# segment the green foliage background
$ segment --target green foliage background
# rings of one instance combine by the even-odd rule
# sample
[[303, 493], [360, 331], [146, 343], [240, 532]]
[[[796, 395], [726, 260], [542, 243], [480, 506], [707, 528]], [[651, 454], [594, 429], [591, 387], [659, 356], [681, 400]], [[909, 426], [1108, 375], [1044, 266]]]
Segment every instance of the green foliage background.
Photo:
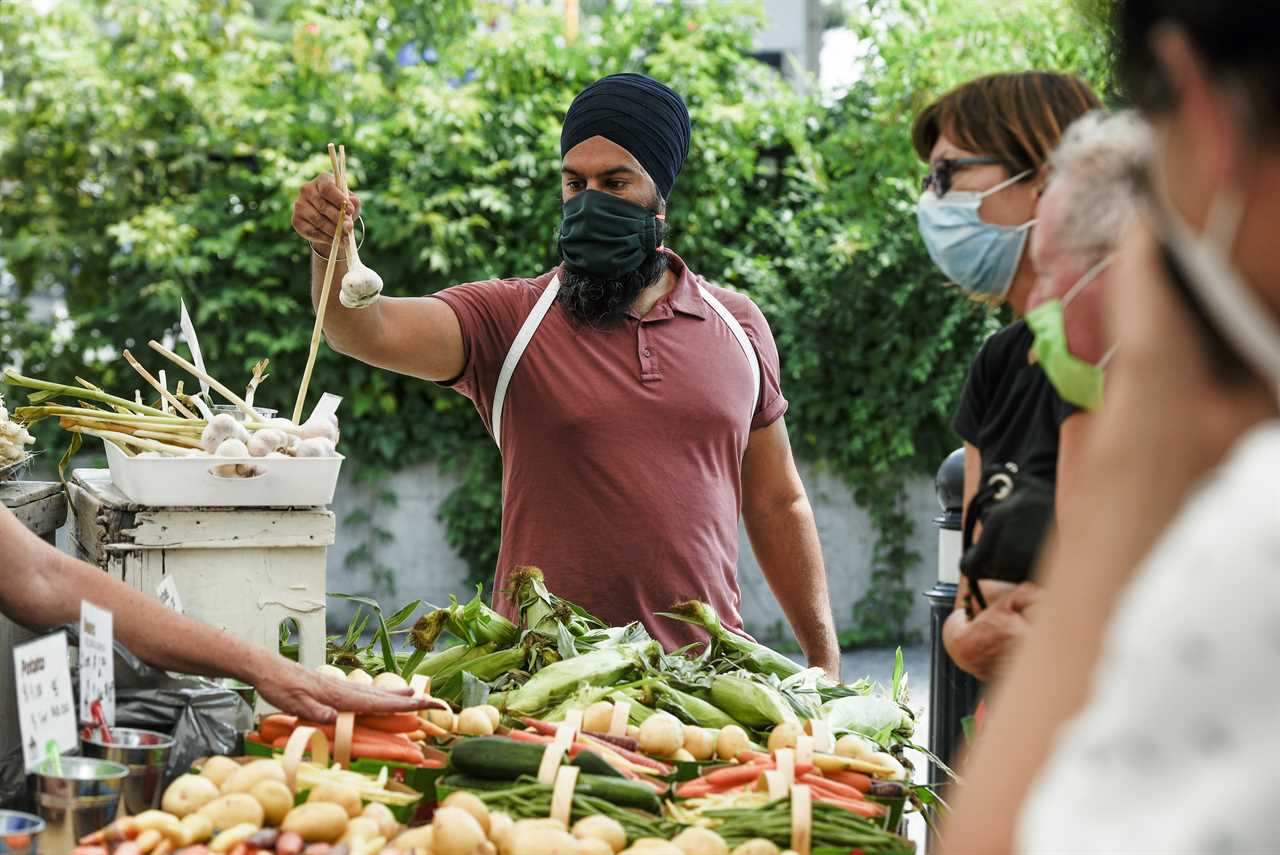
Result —
[[[922, 170], [907, 141], [914, 112], [947, 87], [981, 73], [1034, 67], [1074, 71], [1106, 87], [1102, 35], [1063, 0], [883, 0], [849, 9], [847, 20], [863, 40], [862, 80], [832, 104], [801, 94], [748, 56], [759, 9], [746, 1], [594, 3], [581, 40], [566, 48], [559, 14], [538, 2], [506, 6], [465, 0], [284, 0], [85, 0], [61, 3], [44, 15], [25, 2], [0, 3], [0, 346], [3, 360], [50, 379], [86, 375], [107, 388], [133, 389], [135, 381], [115, 353], [174, 329], [180, 295], [192, 309], [214, 374], [237, 386], [258, 358], [270, 357], [272, 376], [257, 400], [285, 411], [292, 403], [311, 331], [306, 246], [288, 227], [296, 187], [328, 166], [324, 143], [343, 140], [370, 232], [364, 253], [396, 295], [423, 294], [463, 281], [544, 271], [554, 263], [553, 236], [558, 220], [558, 132], [563, 113], [577, 89], [605, 73], [636, 69], [666, 80], [687, 98], [695, 125], [693, 149], [670, 204], [671, 243], [701, 274], [750, 293], [768, 316], [781, 349], [795, 453], [839, 473], [872, 514], [881, 538], [866, 565], [876, 584], [855, 613], [851, 643], [901, 638], [914, 594], [905, 587], [912, 520], [903, 513], [903, 481], [933, 468], [957, 442], [947, 424], [970, 357], [999, 320], [944, 286], [916, 235], [914, 203]], [[449, 392], [373, 369], [322, 350], [312, 388], [345, 394], [344, 444], [365, 482], [423, 459], [438, 461], [462, 479], [442, 510], [451, 542], [480, 579], [491, 575], [498, 542], [498, 459], [468, 401]], [[348, 522], [368, 539], [352, 560], [369, 564], [371, 592], [388, 594], [425, 568], [380, 566], [376, 547], [391, 536], [368, 514]], [[65, 297], [71, 316], [58, 326], [29, 316], [24, 298], [34, 293]], [[396, 52], [433, 47], [436, 61], [401, 67]]]

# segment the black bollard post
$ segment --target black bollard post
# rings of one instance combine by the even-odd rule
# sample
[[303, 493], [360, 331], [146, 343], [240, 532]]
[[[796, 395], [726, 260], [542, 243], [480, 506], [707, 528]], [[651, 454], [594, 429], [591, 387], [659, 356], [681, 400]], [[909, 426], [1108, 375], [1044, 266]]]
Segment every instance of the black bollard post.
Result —
[[[943, 512], [933, 520], [939, 529], [938, 580], [932, 589], [924, 593], [931, 605], [931, 662], [929, 724], [930, 750], [949, 765], [953, 763], [964, 740], [962, 720], [975, 710], [981, 683], [955, 665], [942, 644], [942, 626], [953, 610], [959, 576], [963, 500], [964, 460], [963, 449], [956, 449], [940, 466], [936, 479], [937, 496]], [[931, 762], [929, 782], [939, 784], [946, 778], [941, 769]]]

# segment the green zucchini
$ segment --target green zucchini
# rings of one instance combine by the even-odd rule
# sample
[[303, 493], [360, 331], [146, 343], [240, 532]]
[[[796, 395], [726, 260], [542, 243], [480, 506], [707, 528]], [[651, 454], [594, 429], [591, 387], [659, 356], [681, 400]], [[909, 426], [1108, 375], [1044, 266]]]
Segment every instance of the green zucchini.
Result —
[[503, 737], [473, 737], [458, 742], [451, 750], [451, 764], [456, 771], [475, 777], [499, 780], [513, 780], [523, 775], [537, 775], [546, 746], [541, 744], [521, 742]]
[[619, 770], [614, 767], [603, 757], [594, 751], [586, 750], [580, 752], [571, 764], [579, 767], [583, 772], [604, 777], [610, 777], [624, 779], [625, 777]]
[[511, 781], [506, 781], [482, 778], [464, 774], [453, 774], [440, 779], [439, 783], [441, 787], [453, 790], [466, 790], [497, 791], [511, 788]]
[[621, 778], [607, 777], [590, 774], [580, 774], [575, 790], [577, 794], [586, 795], [605, 800], [617, 806], [637, 808], [656, 814], [661, 814], [661, 805], [655, 791], [646, 784]]

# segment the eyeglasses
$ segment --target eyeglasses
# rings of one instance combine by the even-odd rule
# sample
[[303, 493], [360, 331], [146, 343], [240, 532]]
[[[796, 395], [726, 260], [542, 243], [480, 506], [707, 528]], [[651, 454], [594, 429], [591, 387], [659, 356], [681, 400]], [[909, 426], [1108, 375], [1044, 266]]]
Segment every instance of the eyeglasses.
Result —
[[945, 195], [951, 189], [954, 173], [959, 170], [973, 166], [984, 165], [998, 165], [1004, 163], [999, 158], [988, 156], [974, 156], [951, 159], [941, 159], [934, 162], [929, 172], [922, 181], [922, 190], [927, 191], [931, 189], [940, 197]]

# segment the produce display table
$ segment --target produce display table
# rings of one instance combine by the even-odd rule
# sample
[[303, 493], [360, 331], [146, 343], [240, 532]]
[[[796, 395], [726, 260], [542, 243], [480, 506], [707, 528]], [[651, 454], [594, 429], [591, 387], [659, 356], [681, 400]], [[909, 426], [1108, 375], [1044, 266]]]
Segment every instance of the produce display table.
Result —
[[334, 514], [324, 507], [284, 508], [150, 508], [134, 504], [112, 484], [109, 470], [77, 469], [67, 483], [73, 512], [72, 539], [77, 556], [153, 597], [165, 576], [172, 576], [185, 612], [241, 639], [275, 650], [281, 623], [291, 618], [298, 623], [300, 663], [313, 667], [323, 663], [325, 648], [325, 572], [327, 547], [335, 542]]
[[[68, 515], [64, 492], [61, 483], [14, 481], [0, 482], [0, 500], [31, 532], [53, 544], [57, 529], [61, 527]], [[24, 784], [18, 726], [16, 691], [13, 675], [13, 657], [9, 654], [0, 658], [0, 805], [10, 802], [19, 795]], [[0, 651], [11, 651], [15, 645], [31, 640], [34, 634], [0, 615]]]

